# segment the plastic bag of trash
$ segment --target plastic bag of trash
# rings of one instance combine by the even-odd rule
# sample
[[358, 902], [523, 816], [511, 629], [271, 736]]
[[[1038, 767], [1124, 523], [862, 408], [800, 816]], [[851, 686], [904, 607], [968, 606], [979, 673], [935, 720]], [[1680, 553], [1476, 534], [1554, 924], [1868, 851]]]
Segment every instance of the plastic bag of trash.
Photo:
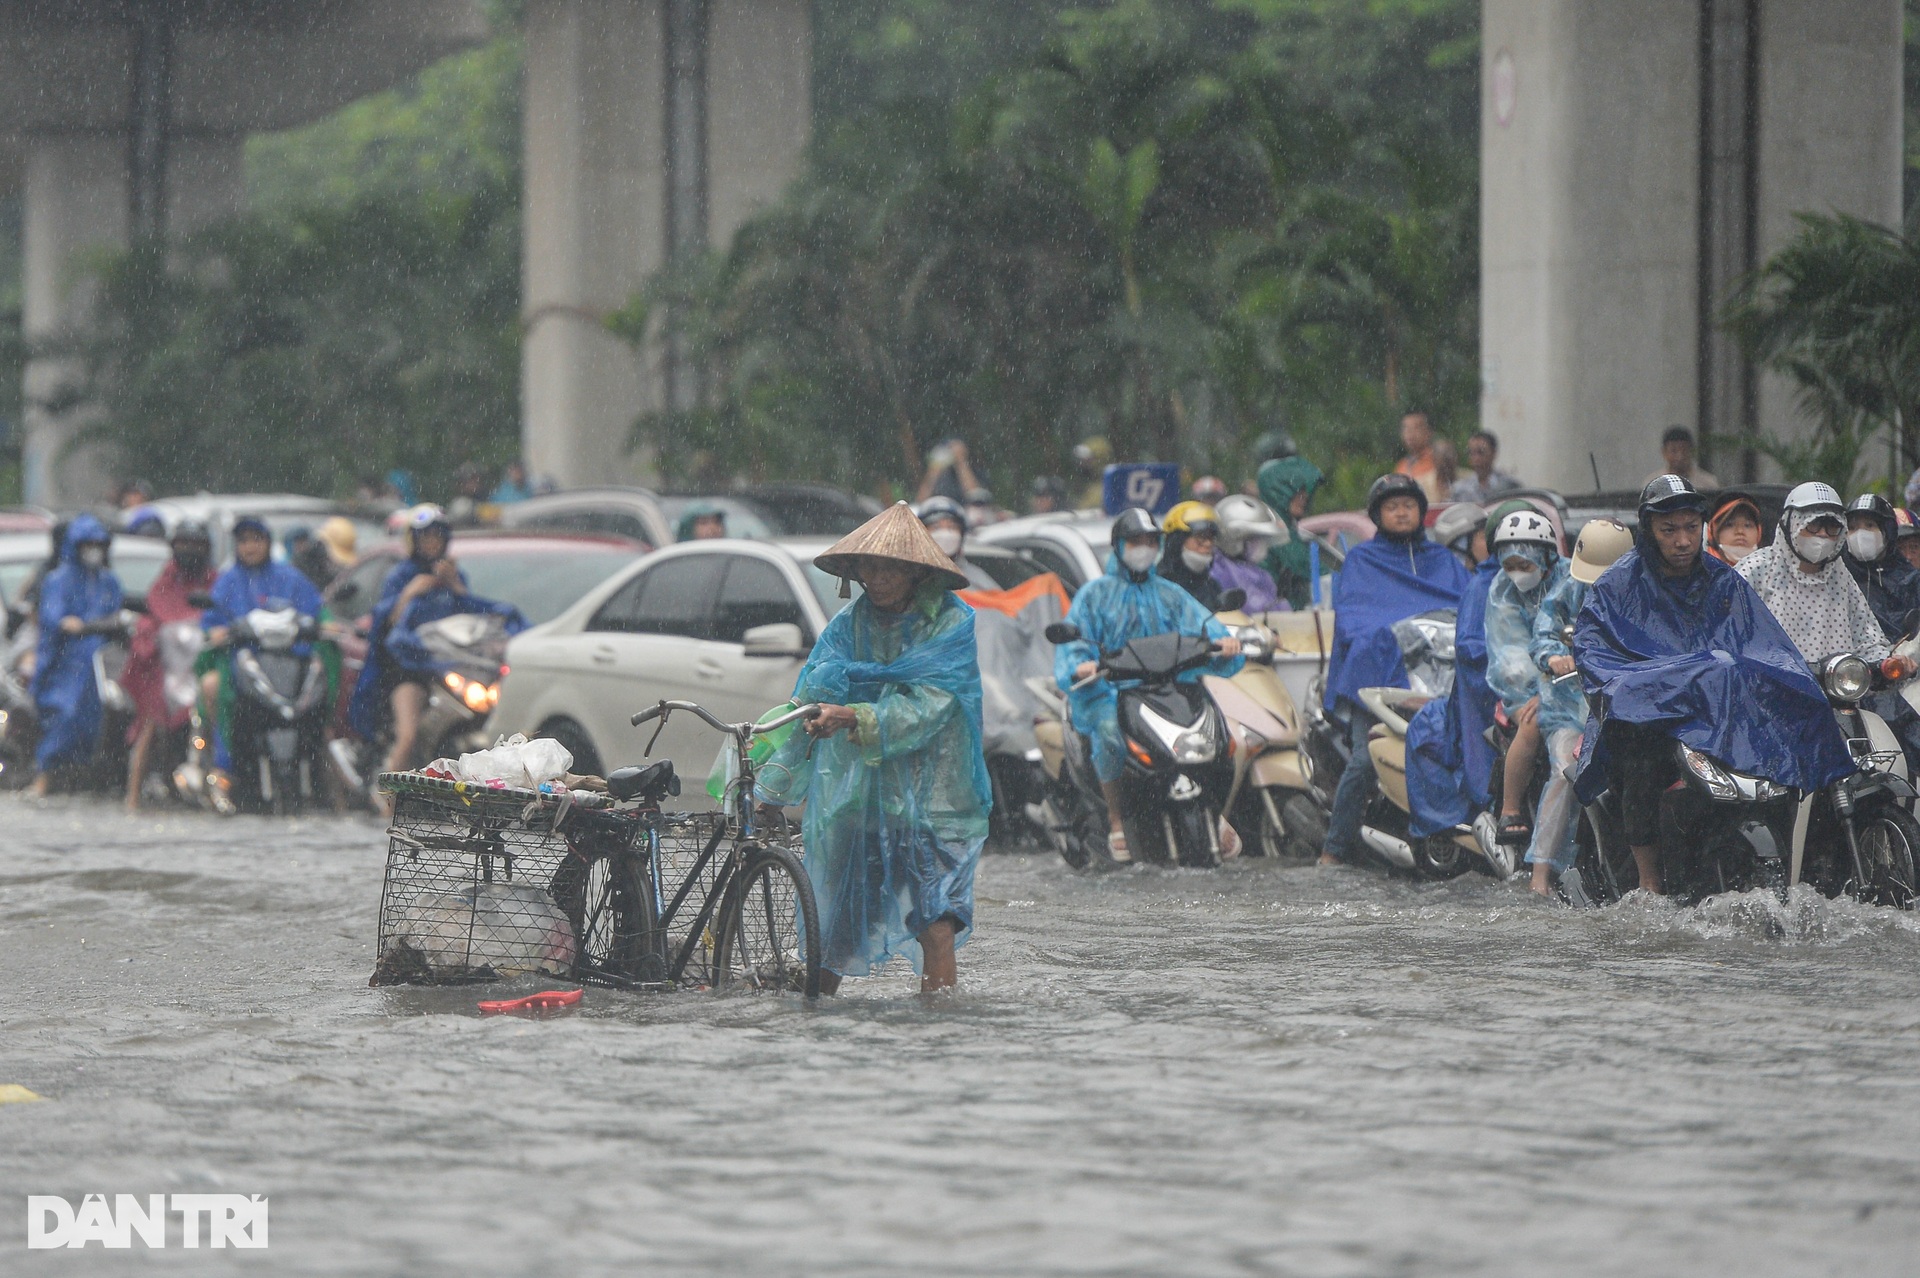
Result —
[[[707, 794], [717, 802], [724, 802], [726, 794], [734, 787], [739, 775], [737, 748], [732, 738], [724, 738], [710, 771], [706, 786]], [[749, 757], [756, 766], [762, 763], [794, 732], [797, 725], [790, 723], [769, 733], [756, 736], [749, 749]], [[786, 714], [798, 707], [790, 700], [765, 711], [755, 722], [762, 723]]]
[[423, 956], [436, 979], [456, 978], [486, 967], [501, 977], [537, 973], [562, 976], [571, 972], [577, 952], [575, 936], [567, 918], [546, 892], [525, 883], [480, 883], [419, 901], [397, 930], [401, 941]]
[[499, 739], [491, 749], [460, 755], [456, 770], [458, 778], [469, 783], [536, 790], [542, 783], [559, 779], [566, 775], [573, 761], [571, 754], [558, 742], [550, 738], [527, 739], [522, 733]]

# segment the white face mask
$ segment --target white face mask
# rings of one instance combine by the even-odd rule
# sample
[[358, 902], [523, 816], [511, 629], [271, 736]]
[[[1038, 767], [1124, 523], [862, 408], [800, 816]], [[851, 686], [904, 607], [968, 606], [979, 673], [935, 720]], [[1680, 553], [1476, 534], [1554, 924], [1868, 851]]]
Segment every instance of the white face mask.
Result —
[[97, 569], [103, 567], [106, 561], [106, 548], [96, 545], [87, 545], [80, 548], [78, 558], [84, 566]]
[[1144, 573], [1152, 567], [1158, 558], [1158, 548], [1151, 546], [1134, 547], [1130, 546], [1124, 549], [1121, 556], [1123, 564], [1134, 573]]
[[1720, 547], [1721, 554], [1731, 563], [1736, 564], [1752, 553], [1755, 548], [1742, 546], [1727, 545]]
[[1197, 574], [1208, 570], [1212, 561], [1212, 554], [1204, 554], [1190, 550], [1182, 550], [1181, 555], [1184, 564], [1189, 571]]
[[1523, 569], [1505, 569], [1506, 575], [1515, 587], [1522, 593], [1530, 592], [1538, 586], [1543, 578], [1543, 571], [1534, 565]]
[[961, 531], [948, 527], [942, 527], [930, 531], [931, 538], [939, 550], [950, 558], [958, 554], [964, 541]]
[[1850, 532], [1847, 537], [1847, 547], [1855, 559], [1865, 563], [1872, 563], [1878, 561], [1885, 549], [1884, 535], [1876, 529], [1863, 529]]
[[1838, 538], [1830, 536], [1823, 536], [1809, 532], [1803, 532], [1792, 539], [1794, 547], [1800, 556], [1807, 561], [1814, 564], [1823, 564], [1829, 562], [1839, 554], [1840, 546]]
[[1244, 558], [1249, 562], [1255, 564], [1262, 564], [1270, 551], [1270, 543], [1264, 539], [1248, 539], [1244, 546]]

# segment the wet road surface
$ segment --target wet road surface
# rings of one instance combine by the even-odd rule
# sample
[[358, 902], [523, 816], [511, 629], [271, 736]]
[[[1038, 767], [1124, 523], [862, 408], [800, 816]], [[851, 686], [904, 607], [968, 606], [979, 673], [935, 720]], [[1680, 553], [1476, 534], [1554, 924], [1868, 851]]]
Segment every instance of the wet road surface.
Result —
[[[477, 1015], [476, 999], [554, 986], [370, 990], [384, 839], [371, 819], [230, 820], [175, 813], [130, 818], [100, 803], [0, 799], [0, 1083], [24, 1083], [47, 1101], [0, 1107], [0, 1274], [242, 1271], [324, 1275], [629, 1274], [1899, 1274], [1920, 1269], [1920, 919], [1851, 904], [1796, 899], [1773, 940], [1763, 897], [1739, 897], [1684, 911], [1655, 902], [1582, 915], [1477, 877], [1436, 886], [1254, 862], [1203, 872], [1079, 875], [1043, 856], [988, 856], [980, 873], [978, 938], [961, 953], [962, 991], [927, 1006], [905, 972], [857, 983], [815, 1009], [785, 997], [588, 993], [580, 1009], [541, 1020]], [[201, 1191], [269, 1194], [268, 1252], [26, 1252], [24, 1195]]]

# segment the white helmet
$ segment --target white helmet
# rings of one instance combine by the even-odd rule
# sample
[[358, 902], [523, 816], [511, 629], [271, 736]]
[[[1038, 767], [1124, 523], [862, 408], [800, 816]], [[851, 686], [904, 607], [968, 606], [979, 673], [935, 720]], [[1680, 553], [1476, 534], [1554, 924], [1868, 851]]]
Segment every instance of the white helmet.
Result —
[[1529, 544], [1541, 546], [1557, 553], [1559, 548], [1559, 540], [1551, 522], [1542, 515], [1533, 511], [1514, 511], [1503, 518], [1496, 528], [1492, 543], [1495, 550], [1504, 545]]
[[1291, 538], [1285, 526], [1277, 520], [1272, 511], [1264, 502], [1250, 496], [1235, 494], [1223, 498], [1213, 506], [1219, 527], [1219, 544], [1231, 557], [1239, 558], [1248, 539], [1264, 539], [1273, 544], [1286, 544]]
[[1811, 481], [1801, 483], [1790, 490], [1783, 504], [1783, 512], [1795, 511], [1807, 514], [1830, 514], [1836, 517], [1843, 517], [1845, 509], [1841, 496], [1834, 488], [1824, 482]]

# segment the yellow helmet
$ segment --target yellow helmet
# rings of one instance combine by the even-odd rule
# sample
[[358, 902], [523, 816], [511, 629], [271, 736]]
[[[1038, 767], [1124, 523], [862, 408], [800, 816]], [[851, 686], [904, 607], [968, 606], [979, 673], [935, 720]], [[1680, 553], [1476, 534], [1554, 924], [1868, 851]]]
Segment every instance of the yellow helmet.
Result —
[[1188, 500], [1175, 504], [1163, 518], [1162, 529], [1164, 533], [1198, 533], [1218, 537], [1219, 521], [1215, 510], [1211, 505], [1198, 501]]

